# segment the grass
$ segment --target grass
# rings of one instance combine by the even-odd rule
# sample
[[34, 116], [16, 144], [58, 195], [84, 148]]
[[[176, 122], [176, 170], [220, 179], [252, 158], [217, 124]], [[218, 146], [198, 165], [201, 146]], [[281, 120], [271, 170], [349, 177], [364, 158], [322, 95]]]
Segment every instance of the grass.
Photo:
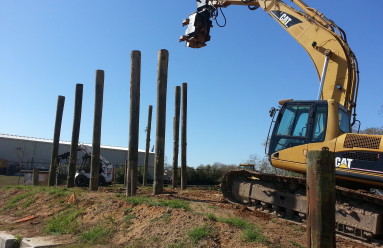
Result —
[[265, 243], [263, 244], [268, 243], [268, 241], [266, 237], [262, 235], [261, 231], [258, 227], [254, 226], [252, 226], [244, 229], [242, 237], [243, 238], [245, 242], [252, 242]]
[[296, 231], [303, 232], [305, 231], [305, 228], [301, 226], [293, 224], [294, 225], [289, 225], [289, 227], [290, 227], [294, 230]]
[[290, 241], [291, 244], [295, 246], [301, 248], [303, 248], [306, 247], [294, 241]]
[[151, 241], [149, 242], [155, 243], [159, 242], [160, 238], [156, 236], [152, 236], [152, 238], [151, 236], [149, 240]]
[[210, 236], [213, 231], [213, 229], [212, 228], [205, 225], [203, 226], [197, 227], [193, 229], [188, 232], [188, 235], [191, 241], [195, 244], [199, 241], [209, 236]]
[[77, 188], [69, 188], [71, 189], [60, 187], [56, 187], [40, 186], [20, 185], [8, 185], [0, 189], [4, 191], [11, 189], [19, 189], [28, 191], [32, 191], [36, 193], [39, 192], [44, 192], [55, 197], [68, 196], [73, 193], [79, 194], [83, 191], [82, 190]]
[[165, 213], [167, 214], [164, 214], [161, 218], [165, 224], [169, 224], [170, 222], [171, 214], [169, 213]]
[[251, 224], [240, 218], [218, 218], [219, 221], [225, 223], [226, 223], [239, 228], [241, 229], [245, 229], [249, 228], [254, 224]]
[[3, 209], [5, 212], [11, 209], [12, 208], [16, 207], [16, 206], [18, 203], [26, 198], [33, 197], [33, 195], [37, 192], [32, 191], [28, 191], [30, 192], [23, 193], [15, 196], [8, 200], [8, 202]]
[[148, 205], [157, 206], [161, 206], [173, 208], [177, 209], [178, 208], [184, 209], [188, 211], [192, 210], [191, 209], [188, 202], [187, 202], [180, 200], [175, 199], [171, 200], [166, 200], [161, 199], [157, 200], [148, 202]]
[[190, 211], [191, 209], [188, 202], [180, 200], [174, 199], [170, 200], [158, 199], [148, 197], [140, 196], [132, 196], [134, 197], [129, 197], [125, 199], [132, 205], [146, 204], [152, 206], [160, 206], [174, 208], [179, 208], [187, 210], [185, 211]]
[[86, 231], [84, 231], [81, 235], [81, 239], [86, 243], [91, 244], [98, 243], [102, 243], [108, 240], [109, 237], [112, 232], [112, 228], [100, 225], [98, 226], [96, 226]]
[[50, 220], [49, 220], [44, 229], [44, 232], [48, 234], [65, 234], [76, 233], [78, 230], [78, 223], [77, 219], [80, 214], [82, 213], [82, 209], [68, 209], [61, 212], [54, 217]]
[[[36, 201], [35, 194], [42, 192], [51, 195], [55, 198], [66, 197], [75, 192], [79, 193], [82, 191], [78, 189], [70, 189], [58, 187], [33, 186], [18, 185], [8, 185], [0, 189], [3, 191], [6, 191], [12, 189], [17, 189], [27, 191], [17, 195], [9, 199], [7, 203], [1, 211], [6, 212], [16, 207], [17, 206], [21, 206], [22, 208], [19, 215], [27, 208]], [[59, 200], [59, 203], [62, 203], [66, 202], [66, 198]]]
[[207, 213], [207, 218], [212, 221], [218, 221], [218, 217], [215, 215], [211, 213], [209, 213], [208, 215]]
[[149, 198], [148, 197], [138, 196], [134, 196], [126, 198], [127, 202], [128, 202], [133, 205], [147, 204], [149, 202]]
[[234, 226], [243, 230], [242, 235], [243, 241], [248, 242], [269, 243], [266, 237], [262, 235], [261, 230], [259, 227], [240, 218], [219, 218], [215, 215], [211, 213], [209, 213], [208, 215], [207, 213], [207, 218], [212, 221], [217, 221], [229, 224], [230, 225]]
[[74, 193], [78, 193], [81, 192], [77, 189], [71, 189], [59, 187], [41, 187], [41, 191], [48, 193], [50, 195], [51, 195], [56, 198], [64, 196], [68, 196]]
[[188, 244], [184, 243], [185, 242], [181, 242], [179, 243], [175, 243], [168, 245], [168, 247], [166, 248], [185, 248], [189, 247]]
[[135, 214], [127, 214], [129, 215], [125, 215], [123, 218], [123, 221], [127, 224], [131, 224], [131, 220], [137, 217], [136, 216]]
[[151, 219], [150, 221], [152, 222], [156, 222], [162, 220], [164, 224], [169, 224], [170, 222], [171, 215], [170, 213], [166, 213], [164, 214], [160, 217]]
[[32, 196], [30, 196], [22, 205], [23, 208], [27, 208], [28, 207], [35, 202], [36, 199]]
[[7, 191], [5, 190], [14, 189], [20, 189], [31, 190], [35, 187], [27, 185], [26, 185], [7, 185], [3, 187], [0, 190]]
[[217, 208], [218, 210], [218, 207], [213, 205], [208, 205], [208, 208], [216, 210]]
[[21, 183], [23, 183], [23, 179], [24, 178], [20, 177], [20, 181], [18, 176], [10, 176], [0, 175], [0, 188], [3, 187], [7, 186], [8, 185], [16, 185], [20, 182]]

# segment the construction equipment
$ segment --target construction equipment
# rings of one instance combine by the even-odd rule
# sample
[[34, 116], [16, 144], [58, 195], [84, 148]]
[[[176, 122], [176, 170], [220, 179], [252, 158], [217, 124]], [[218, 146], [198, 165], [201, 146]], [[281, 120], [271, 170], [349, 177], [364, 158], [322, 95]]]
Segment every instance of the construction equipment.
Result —
[[[180, 41], [185, 41], [188, 47], [197, 48], [204, 47], [210, 39], [211, 20], [216, 18], [220, 9], [232, 5], [244, 5], [253, 10], [258, 8], [264, 10], [306, 50], [313, 62], [319, 77], [320, 85], [318, 99], [310, 101], [282, 100], [278, 109], [274, 108], [270, 109], [270, 116], [273, 118], [266, 144], [266, 152], [272, 165], [275, 167], [304, 174], [306, 170], [307, 151], [327, 149], [335, 153], [334, 162], [336, 173], [337, 185], [336, 223], [338, 231], [358, 238], [371, 239], [383, 235], [383, 197], [366, 191], [362, 193], [355, 189], [383, 188], [383, 147], [382, 136], [351, 133], [353, 125], [358, 122], [356, 118], [356, 106], [359, 83], [358, 63], [354, 54], [348, 45], [344, 31], [321, 13], [300, 0], [292, 0], [294, 8], [279, 0], [197, 0], [197, 11], [184, 20], [183, 24], [188, 26], [185, 35], [181, 36]], [[303, 179], [265, 174], [242, 170], [229, 172], [225, 177], [222, 184], [223, 195], [229, 200], [276, 212], [295, 219], [304, 219], [306, 214], [305, 183]]]
[[249, 170], [254, 171], [255, 169], [255, 164], [239, 164], [239, 167], [245, 169], [245, 170]]
[[[76, 172], [75, 177], [75, 185], [79, 187], [84, 187], [89, 185], [90, 175], [90, 170], [92, 147], [81, 144], [77, 147], [79, 152], [83, 153], [82, 161]], [[113, 165], [107, 160], [104, 157], [100, 156], [99, 177], [99, 185], [105, 186], [112, 183], [113, 179]], [[61, 160], [65, 160], [68, 162], [70, 156], [70, 152], [66, 152], [58, 156], [58, 160], [60, 165]]]

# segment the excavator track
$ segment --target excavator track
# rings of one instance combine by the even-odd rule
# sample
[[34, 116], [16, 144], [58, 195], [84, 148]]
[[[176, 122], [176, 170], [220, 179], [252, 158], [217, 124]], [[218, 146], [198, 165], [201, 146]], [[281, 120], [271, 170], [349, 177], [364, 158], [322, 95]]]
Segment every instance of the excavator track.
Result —
[[[306, 219], [307, 210], [306, 191], [306, 183], [304, 178], [290, 177], [259, 173], [259, 172], [243, 170], [234, 170], [227, 173], [226, 174], [221, 185], [222, 192], [226, 200], [230, 202], [247, 206], [247, 207], [275, 214], [279, 217], [299, 222], [304, 223]], [[383, 196], [336, 186], [336, 231], [343, 235], [368, 242], [381, 243], [383, 236]]]

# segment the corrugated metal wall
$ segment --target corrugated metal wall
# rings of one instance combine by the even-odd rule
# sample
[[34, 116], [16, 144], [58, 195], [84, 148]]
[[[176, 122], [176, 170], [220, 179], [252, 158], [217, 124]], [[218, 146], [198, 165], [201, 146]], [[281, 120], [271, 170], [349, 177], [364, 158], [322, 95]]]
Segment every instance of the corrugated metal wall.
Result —
[[[24, 169], [38, 168], [45, 169], [49, 168], [53, 144], [52, 141], [46, 140], [40, 140], [36, 139], [34, 140], [30, 138], [23, 139], [23, 137], [0, 135], [0, 160], [7, 160], [9, 166], [22, 163]], [[127, 148], [109, 147], [101, 147], [101, 155], [115, 166], [123, 166], [128, 156], [128, 152]], [[70, 144], [66, 143], [60, 143], [59, 150], [59, 155], [70, 151]], [[154, 158], [154, 153], [149, 153], [149, 174], [153, 176]], [[145, 152], [139, 150], [138, 162], [138, 166], [143, 166], [144, 164]], [[80, 165], [83, 153], [78, 152], [78, 162]]]

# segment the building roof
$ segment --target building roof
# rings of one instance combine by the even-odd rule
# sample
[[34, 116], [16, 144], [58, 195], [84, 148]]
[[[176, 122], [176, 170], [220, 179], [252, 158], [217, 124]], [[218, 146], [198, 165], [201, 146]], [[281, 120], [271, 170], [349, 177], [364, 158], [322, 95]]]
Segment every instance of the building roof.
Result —
[[[6, 134], [1, 134], [0, 132], [0, 138], [12, 139], [19, 140], [29, 141], [36, 142], [49, 143], [53, 143], [53, 140], [51, 139], [38, 138], [23, 136], [14, 135]], [[126, 147], [112, 146], [101, 145], [101, 148], [115, 150], [123, 150], [127, 151], [130, 150]], [[61, 144], [71, 145], [71, 142], [67, 141], [59, 141], [60, 145]], [[80, 144], [86, 145], [91, 147], [92, 145], [93, 144], [85, 143], [81, 143], [80, 141]], [[145, 152], [145, 150], [140, 150], [140, 149], [137, 151], [141, 152]], [[152, 153], [154, 152], [149, 152]]]

